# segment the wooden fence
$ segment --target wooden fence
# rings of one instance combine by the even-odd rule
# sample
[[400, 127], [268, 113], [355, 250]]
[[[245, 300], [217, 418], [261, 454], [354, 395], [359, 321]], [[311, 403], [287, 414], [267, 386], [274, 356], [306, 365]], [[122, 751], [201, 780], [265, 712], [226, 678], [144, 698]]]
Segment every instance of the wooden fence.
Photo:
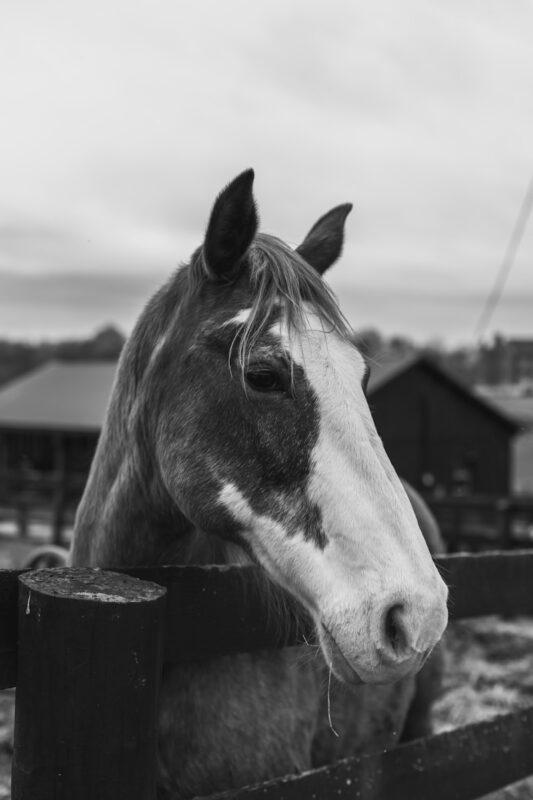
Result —
[[[197, 567], [165, 567], [107, 571], [74, 568], [33, 572], [0, 572], [0, 688], [17, 686], [12, 800], [155, 800], [156, 739], [156, 700], [162, 665], [294, 643], [309, 633], [310, 623], [294, 612], [281, 636], [278, 623], [266, 613], [251, 568]], [[296, 800], [309, 797], [375, 800], [470, 800], [533, 774], [533, 706], [522, 711], [400, 746], [381, 754], [348, 759], [325, 768], [220, 795], [224, 797]], [[453, 556], [435, 559], [451, 590], [450, 612], [453, 620], [492, 614], [533, 615], [533, 552]]]
[[47, 527], [49, 531], [48, 540], [58, 545], [64, 545], [64, 529], [73, 524], [75, 513], [83, 492], [87, 477], [87, 473], [58, 471], [43, 473], [26, 469], [19, 470], [0, 470], [0, 521], [14, 520], [18, 536], [23, 539], [31, 539], [32, 524], [37, 524]]
[[463, 549], [475, 551], [490, 550], [503, 550], [533, 547], [533, 496], [515, 496], [503, 497], [466, 495], [440, 498], [429, 496], [424, 497], [436, 518], [449, 550], [451, 552]]

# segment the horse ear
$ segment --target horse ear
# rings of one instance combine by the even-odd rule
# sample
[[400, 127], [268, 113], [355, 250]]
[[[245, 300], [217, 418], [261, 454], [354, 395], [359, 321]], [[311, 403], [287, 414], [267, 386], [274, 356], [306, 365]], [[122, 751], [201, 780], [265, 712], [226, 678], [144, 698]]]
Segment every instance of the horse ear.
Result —
[[215, 201], [208, 224], [203, 247], [205, 263], [210, 276], [219, 280], [230, 280], [236, 276], [243, 258], [251, 244], [257, 231], [258, 219], [252, 188], [255, 172], [250, 168], [239, 175], [223, 189]]
[[341, 255], [344, 238], [344, 223], [353, 206], [350, 202], [333, 208], [318, 220], [308, 233], [301, 245], [296, 250], [305, 260], [322, 275]]

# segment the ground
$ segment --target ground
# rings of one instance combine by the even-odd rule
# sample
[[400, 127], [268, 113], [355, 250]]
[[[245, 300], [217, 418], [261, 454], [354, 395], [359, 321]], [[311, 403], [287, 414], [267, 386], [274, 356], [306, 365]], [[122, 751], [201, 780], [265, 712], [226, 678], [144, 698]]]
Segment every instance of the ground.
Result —
[[[497, 715], [512, 712], [533, 703], [533, 619], [501, 619], [494, 616], [450, 625], [446, 637], [446, 667], [442, 697], [435, 703], [433, 723], [435, 733], [448, 731], [460, 726], [489, 719]], [[531, 800], [533, 796], [533, 778], [491, 795], [484, 800]]]
[[447, 660], [443, 695], [434, 708], [434, 720], [435, 732], [441, 732], [466, 724], [483, 720], [500, 713], [505, 713], [533, 703], [533, 619], [506, 620], [490, 617], [451, 625], [446, 638], [447, 642], [446, 653]]

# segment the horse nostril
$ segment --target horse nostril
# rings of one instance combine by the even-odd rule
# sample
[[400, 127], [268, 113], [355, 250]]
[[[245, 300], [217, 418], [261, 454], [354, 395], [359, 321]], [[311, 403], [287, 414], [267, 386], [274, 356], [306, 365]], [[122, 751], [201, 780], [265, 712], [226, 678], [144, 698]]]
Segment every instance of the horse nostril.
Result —
[[397, 604], [390, 607], [385, 613], [383, 626], [384, 642], [386, 647], [393, 655], [398, 656], [402, 654], [407, 648], [407, 637], [402, 622], [401, 615], [403, 608], [402, 604]]

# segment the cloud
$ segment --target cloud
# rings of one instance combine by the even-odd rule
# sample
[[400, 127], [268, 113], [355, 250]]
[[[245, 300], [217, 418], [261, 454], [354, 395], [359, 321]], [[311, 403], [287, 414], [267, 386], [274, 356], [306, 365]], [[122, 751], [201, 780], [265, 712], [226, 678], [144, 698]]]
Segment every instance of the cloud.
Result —
[[116, 323], [124, 330], [129, 332], [148, 298], [163, 282], [167, 276], [162, 273], [147, 275], [128, 275], [113, 273], [98, 275], [75, 272], [32, 275], [19, 275], [5, 272], [2, 276], [2, 292], [0, 296], [0, 337], [38, 340], [42, 338], [62, 338], [72, 334], [87, 335], [109, 323]]
[[[148, 299], [167, 278], [167, 271], [158, 271], [151, 274], [126, 275], [119, 273], [98, 274], [76, 273], [21, 275], [6, 273], [2, 276], [3, 291], [0, 297], [0, 336], [21, 339], [61, 338], [70, 336], [73, 332], [80, 336], [93, 334], [97, 330], [112, 321], [128, 333]], [[329, 277], [344, 312], [355, 329], [375, 327], [387, 334], [401, 333], [423, 343], [437, 335], [452, 344], [471, 342], [485, 297], [477, 291], [464, 291], [459, 294], [451, 288], [438, 292], [415, 284], [395, 285], [394, 291], [388, 292], [364, 282], [359, 285], [337, 283], [334, 267]], [[507, 293], [495, 316], [494, 330], [504, 330], [513, 335], [522, 335], [530, 326], [533, 291], [515, 291]]]
[[[0, 70], [13, 78], [0, 86], [0, 110], [5, 121], [0, 159], [0, 279], [5, 299], [3, 272], [30, 275], [50, 273], [100, 277], [111, 272], [141, 277], [167, 273], [200, 242], [213, 199], [224, 183], [246, 166], [255, 166], [262, 227], [296, 244], [319, 214], [339, 202], [354, 201], [345, 258], [331, 279], [334, 284], [381, 294], [399, 328], [404, 320], [394, 309], [393, 294], [400, 287], [438, 297], [454, 293], [460, 306], [463, 291], [486, 296], [504, 249], [533, 165], [530, 144], [533, 125], [530, 85], [533, 57], [529, 39], [533, 10], [529, 3], [421, 0], [354, 2], [338, 0], [332, 5], [276, 0], [180, 3], [163, 0], [156, 8], [141, 0], [96, 0], [86, 7], [60, 0], [10, 5], [0, 32]], [[527, 232], [508, 288], [518, 294], [533, 291], [533, 272], [525, 268], [533, 255], [533, 237]], [[427, 316], [429, 337], [438, 321]]]

